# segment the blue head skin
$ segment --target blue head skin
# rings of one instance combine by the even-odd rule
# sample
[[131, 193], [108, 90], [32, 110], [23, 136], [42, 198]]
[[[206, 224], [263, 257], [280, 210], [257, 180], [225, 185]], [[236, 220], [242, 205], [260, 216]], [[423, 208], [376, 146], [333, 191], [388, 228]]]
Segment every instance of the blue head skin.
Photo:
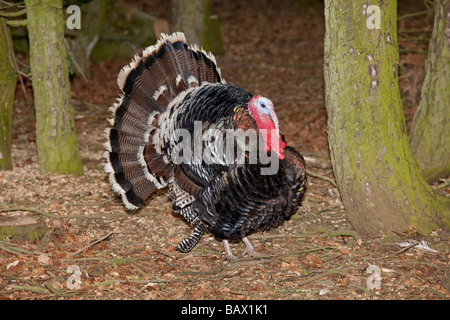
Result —
[[265, 141], [266, 152], [272, 150], [278, 154], [279, 159], [284, 159], [284, 148], [286, 147], [286, 143], [282, 141], [279, 131], [279, 126], [278, 119], [276, 115], [272, 101], [265, 97], [258, 95], [253, 96], [248, 105], [249, 112], [255, 121]]

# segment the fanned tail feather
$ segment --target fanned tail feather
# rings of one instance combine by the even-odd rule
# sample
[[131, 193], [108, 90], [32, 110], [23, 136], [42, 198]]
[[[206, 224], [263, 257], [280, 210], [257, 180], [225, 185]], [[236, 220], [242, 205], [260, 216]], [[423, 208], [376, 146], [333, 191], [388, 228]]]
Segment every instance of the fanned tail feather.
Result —
[[162, 34], [160, 39], [155, 45], [148, 47], [143, 51], [141, 56], [136, 55], [131, 63], [120, 71], [117, 81], [122, 93], [110, 109], [113, 115], [109, 121], [111, 128], [106, 129], [105, 134], [107, 141], [104, 145], [106, 150], [104, 155], [106, 162], [104, 169], [108, 174], [113, 190], [120, 194], [126, 207], [131, 210], [138, 209], [152, 193], [157, 188], [163, 188], [173, 180], [173, 168], [167, 157], [156, 150], [154, 144], [157, 137], [156, 133], [160, 128], [157, 120], [161, 114], [167, 111], [169, 106], [180, 102], [184, 96], [183, 92], [199, 86], [206, 82], [210, 83], [223, 82], [220, 71], [213, 56], [194, 46], [192, 48], [187, 45], [184, 34], [179, 32], [171, 35]]

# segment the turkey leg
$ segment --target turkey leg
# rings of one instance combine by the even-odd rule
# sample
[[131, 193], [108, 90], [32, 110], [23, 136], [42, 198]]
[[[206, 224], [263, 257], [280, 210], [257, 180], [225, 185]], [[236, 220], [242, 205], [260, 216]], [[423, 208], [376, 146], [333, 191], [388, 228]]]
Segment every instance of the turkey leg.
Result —
[[231, 248], [228, 241], [228, 240], [223, 239], [225, 240], [222, 240], [226, 255], [226, 259], [230, 262], [234, 260], [238, 259], [238, 257], [233, 255], [232, 252]]
[[[243, 257], [247, 254], [249, 257], [253, 257], [255, 255], [255, 251], [253, 246], [247, 237], [243, 237], [242, 240], [246, 247], [244, 251], [241, 256]], [[234, 255], [233, 254], [229, 243], [228, 240], [222, 240], [224, 247], [226, 255], [226, 259], [231, 262], [238, 259], [238, 257]]]
[[246, 248], [242, 254], [243, 257], [246, 253], [249, 257], [253, 257], [255, 255], [255, 251], [253, 246], [250, 241], [249, 241], [247, 237], [243, 237], [242, 240], [246, 247]]

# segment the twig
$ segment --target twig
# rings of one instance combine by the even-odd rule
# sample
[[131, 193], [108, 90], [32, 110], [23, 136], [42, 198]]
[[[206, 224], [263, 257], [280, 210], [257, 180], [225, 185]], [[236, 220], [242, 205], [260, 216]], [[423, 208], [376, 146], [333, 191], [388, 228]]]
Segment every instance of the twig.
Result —
[[40, 211], [36, 209], [25, 207], [11, 207], [9, 208], [0, 208], [0, 212], [10, 212], [21, 211], [25, 211], [42, 214], [42, 215], [46, 215]]
[[2, 246], [0, 246], [0, 250], [2, 250], [9, 253], [20, 256], [24, 254], [17, 251], [14, 250], [14, 249]]
[[0, 245], [5, 245], [10, 246], [17, 247], [18, 245], [14, 243], [5, 241], [0, 241]]
[[81, 292], [63, 293], [63, 292], [55, 288], [49, 283], [45, 283], [44, 285], [49, 291], [58, 296], [63, 297], [73, 297], [73, 296], [81, 294], [83, 292]]
[[321, 179], [330, 182], [339, 192], [339, 189], [336, 183], [333, 179], [330, 178], [317, 173], [315, 173], [307, 169], [306, 171], [308, 175], [313, 176], [313, 177]]
[[361, 237], [355, 230], [347, 230], [339, 229], [337, 230], [329, 231], [326, 235], [331, 237], [344, 236], [350, 236], [356, 239], [359, 245], [359, 239], [360, 241]]
[[50, 292], [45, 288], [37, 286], [25, 286], [11, 285], [11, 288], [15, 290], [20, 290], [32, 292], [37, 293], [50, 294]]
[[428, 54], [428, 51], [415, 49], [399, 49], [399, 53], [414, 53], [426, 55]]
[[8, 2], [4, 0], [2, 0], [1, 2], [0, 0], [0, 4], [6, 4], [6, 6], [0, 6], [0, 10], [4, 11], [15, 7], [20, 8], [25, 8], [25, 6], [24, 1], [23, 1], [16, 3]]
[[[19, 76], [19, 78], [21, 85], [22, 90], [27, 101], [28, 101], [28, 96], [26, 92], [24, 83], [22, 77], [22, 71], [21, 73], [18, 67], [16, 58], [15, 58], [13, 46], [10, 40], [11, 40], [10, 37], [6, 36], [8, 48], [8, 59], [10, 63], [11, 66], [15, 69]], [[3, 20], [3, 27], [5, 35], [7, 35], [7, 28], [5, 20]]]
[[421, 242], [415, 241], [417, 242], [414, 242], [398, 251], [393, 254], [394, 255], [398, 255], [408, 250], [413, 247], [418, 245]]
[[4, 12], [0, 11], [0, 16], [5, 18], [16, 17], [20, 16], [24, 14], [26, 14], [26, 8], [23, 9], [18, 11], [12, 12]]
[[428, 33], [432, 32], [431, 30], [417, 29], [409, 29], [407, 30], [402, 30], [398, 31], [399, 34], [408, 33]]
[[45, 217], [57, 219], [102, 219], [116, 217], [120, 217], [151, 216], [155, 213], [144, 213], [144, 212], [131, 215], [126, 213], [113, 214], [91, 215], [57, 215], [48, 213], [43, 211], [28, 207], [17, 207], [3, 208], [2, 209], [0, 205], [0, 212], [9, 212], [22, 211], [26, 211], [45, 216]]
[[299, 286], [303, 286], [317, 280], [322, 277], [332, 274], [346, 273], [347, 272], [346, 268], [338, 268], [336, 269], [330, 269], [314, 275], [309, 278], [304, 280], [304, 281], [299, 282]]
[[90, 103], [85, 101], [81, 101], [71, 100], [71, 104], [75, 106], [84, 106], [92, 108], [98, 111], [103, 111], [107, 109], [107, 107]]
[[26, 249], [20, 248], [18, 245], [4, 241], [0, 241], [0, 249], [16, 255], [28, 254], [33, 255], [39, 255], [43, 253], [41, 252], [35, 251], [37, 252], [30, 251]]
[[43, 253], [41, 252], [34, 252], [21, 248], [13, 246], [9, 247], [11, 246], [6, 247], [4, 246], [0, 246], [0, 249], [18, 255], [26, 254], [33, 255], [39, 255]]
[[403, 19], [404, 19], [421, 15], [429, 13], [434, 12], [434, 10], [426, 10], [424, 11], [412, 13], [409, 13], [404, 15], [397, 18], [397, 21], [399, 21]]
[[450, 185], [450, 179], [439, 179], [439, 180], [444, 183], [439, 185], [434, 186], [430, 187], [435, 191], [437, 191]]
[[70, 48], [68, 44], [66, 39], [64, 38], [65, 45], [68, 52], [74, 64], [78, 70], [80, 74], [85, 82], [86, 83], [90, 82], [88, 80], [84, 74], [81, 68], [76, 61], [75, 57], [74, 57]]
[[7, 23], [8, 26], [14, 27], [18, 27], [27, 26], [28, 22], [27, 20], [8, 20]]
[[13, 280], [27, 284], [32, 286], [36, 286], [36, 284], [32, 281], [20, 277], [7, 274], [3, 273], [0, 273], [0, 276], [5, 278]]
[[107, 263], [108, 263], [108, 260], [104, 258], [92, 257], [86, 257], [84, 258], [65, 259], [62, 259], [63, 262], [76, 262], [74, 261], [81, 262], [100, 261]]
[[303, 234], [283, 234], [273, 235], [265, 234], [258, 236], [254, 236], [253, 239], [267, 239], [290, 238], [307, 238], [312, 237], [323, 238], [330, 237], [345, 236], [349, 236], [354, 237], [357, 241], [361, 239], [360, 235], [354, 230], [350, 230], [338, 229], [339, 230], [327, 231], [320, 234], [315, 233], [309, 234], [301, 233]]
[[236, 259], [228, 262], [231, 264], [239, 263], [244, 262], [252, 261], [253, 260], [257, 260], [270, 259], [274, 257], [274, 255], [268, 254], [255, 254], [254, 256], [250, 257], [244, 257], [238, 256], [238, 259]]
[[77, 255], [87, 249], [96, 244], [101, 242], [109, 237], [114, 233], [112, 231], [105, 236], [99, 239], [92, 242], [88, 245], [81, 249], [73, 253], [72, 253], [68, 255], [72, 256], [72, 257]]

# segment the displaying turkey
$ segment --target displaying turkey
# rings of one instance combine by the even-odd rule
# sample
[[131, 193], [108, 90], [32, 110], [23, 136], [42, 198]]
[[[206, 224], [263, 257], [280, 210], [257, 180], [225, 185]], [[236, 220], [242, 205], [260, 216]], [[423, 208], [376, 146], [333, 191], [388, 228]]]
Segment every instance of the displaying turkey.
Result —
[[182, 241], [176, 248], [182, 252], [189, 252], [197, 243], [206, 230], [223, 242], [227, 260], [235, 259], [228, 241], [242, 240], [246, 247], [242, 255], [253, 255], [255, 250], [246, 236], [258, 231], [264, 231], [277, 226], [291, 217], [304, 192], [306, 180], [304, 159], [296, 150], [287, 146], [283, 136], [279, 132], [278, 120], [272, 102], [264, 97], [251, 94], [243, 89], [225, 82], [213, 56], [194, 46], [188, 47], [183, 33], [175, 33], [171, 35], [162, 35], [156, 45], [147, 48], [119, 73], [118, 84], [123, 92], [111, 108], [114, 117], [109, 120], [111, 128], [106, 129], [105, 157], [106, 161], [105, 170], [108, 174], [113, 190], [120, 194], [127, 209], [134, 210], [142, 206], [155, 189], [167, 187], [173, 201], [171, 209], [185, 219], [194, 229], [191, 235]]

